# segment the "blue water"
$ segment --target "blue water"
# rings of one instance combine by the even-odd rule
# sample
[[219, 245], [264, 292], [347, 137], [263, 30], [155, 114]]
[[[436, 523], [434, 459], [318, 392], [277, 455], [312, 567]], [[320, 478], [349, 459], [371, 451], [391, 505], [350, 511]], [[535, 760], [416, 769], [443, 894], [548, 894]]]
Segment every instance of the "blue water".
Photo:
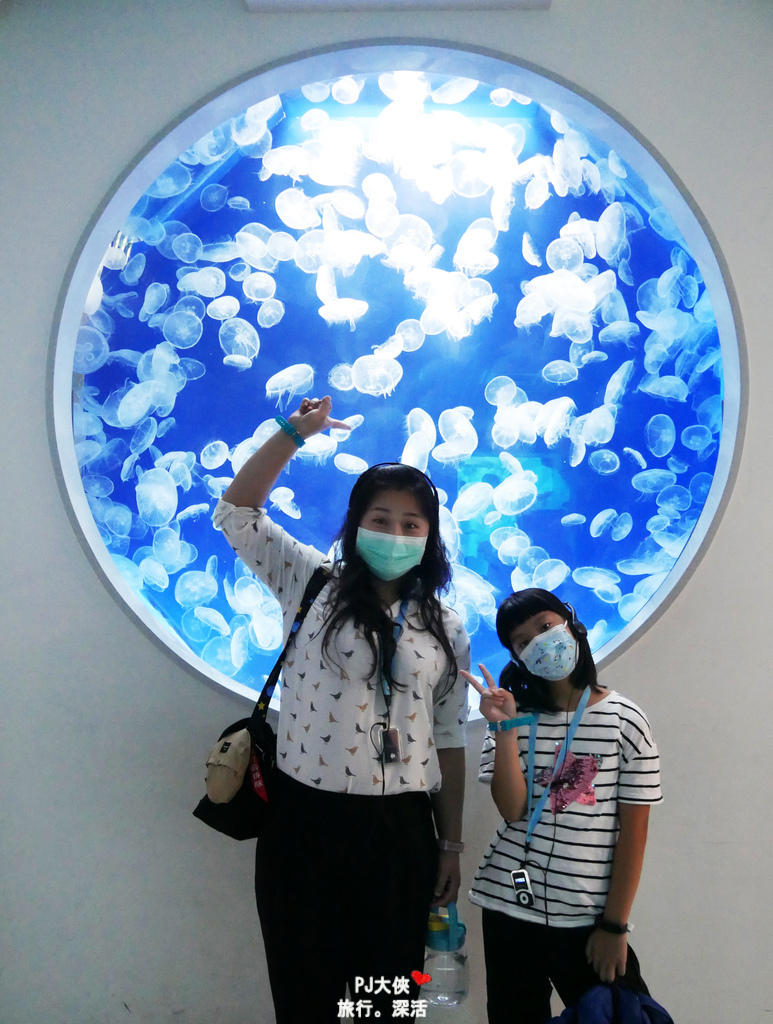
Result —
[[299, 539], [327, 551], [343, 514], [355, 472], [373, 463], [403, 458], [426, 469], [447, 497], [442, 522], [456, 572], [450, 597], [472, 634], [474, 659], [503, 662], [492, 624], [497, 603], [514, 588], [544, 584], [575, 605], [597, 650], [631, 620], [662, 585], [698, 520], [713, 476], [722, 423], [722, 373], [719, 337], [700, 272], [669, 217], [641, 181], [604, 142], [545, 107], [478, 82], [376, 76], [322, 84], [265, 102], [218, 127], [174, 162], [139, 201], [108, 254], [82, 323], [74, 362], [74, 437], [89, 501], [102, 538], [131, 586], [204, 662], [247, 686], [259, 686], [279, 651], [278, 608], [211, 527], [210, 514], [239, 461], [301, 395], [331, 394], [336, 418], [357, 417], [351, 436], [310, 444], [281, 477], [272, 515]]

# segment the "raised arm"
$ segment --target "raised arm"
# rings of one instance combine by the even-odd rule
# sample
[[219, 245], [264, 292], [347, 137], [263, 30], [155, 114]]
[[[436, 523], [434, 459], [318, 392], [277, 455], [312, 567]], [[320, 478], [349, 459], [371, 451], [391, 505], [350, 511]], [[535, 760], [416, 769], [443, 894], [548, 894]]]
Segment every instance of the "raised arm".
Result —
[[[235, 506], [253, 508], [264, 507], [270, 493], [283, 470], [298, 449], [298, 444], [278, 425], [277, 430], [247, 461], [223, 495], [223, 499]], [[350, 429], [349, 425], [330, 417], [332, 403], [329, 395], [319, 399], [303, 399], [298, 410], [289, 416], [287, 421], [295, 428], [303, 440], [329, 428]]]
[[[496, 744], [491, 791], [495, 804], [506, 821], [519, 821], [525, 814], [528, 801], [526, 782], [521, 768], [516, 728], [494, 733]], [[517, 709], [515, 699], [509, 691], [498, 687], [485, 666], [479, 665], [487, 685], [483, 687], [469, 672], [462, 673], [481, 696], [480, 709], [482, 715], [490, 722], [503, 721], [517, 717]]]

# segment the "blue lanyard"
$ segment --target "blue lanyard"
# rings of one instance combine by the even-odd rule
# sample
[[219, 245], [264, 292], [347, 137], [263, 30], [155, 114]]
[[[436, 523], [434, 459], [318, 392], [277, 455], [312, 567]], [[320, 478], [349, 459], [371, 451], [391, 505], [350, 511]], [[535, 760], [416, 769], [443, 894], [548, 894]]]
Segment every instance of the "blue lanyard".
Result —
[[[408, 601], [404, 600], [401, 605], [399, 613], [394, 625], [393, 634], [395, 645], [395, 653], [392, 660], [392, 674], [394, 677], [394, 664], [396, 656], [396, 646], [399, 638], [402, 632], [402, 628], [406, 617], [408, 605]], [[381, 672], [381, 685], [382, 691], [387, 708], [389, 710], [391, 698], [391, 689], [385, 672]]]
[[[518, 720], [523, 723], [530, 722], [529, 746], [528, 751], [527, 776], [528, 808], [530, 816], [525, 839], [525, 845], [527, 850], [534, 829], [548, 799], [551, 787], [549, 782], [535, 807], [532, 807], [534, 798], [533, 794], [536, 741], [539, 715], [527, 715]], [[570, 724], [565, 741], [561, 745], [553, 772], [553, 779], [558, 775], [563, 764], [568, 750], [576, 732], [590, 696], [590, 687], [587, 687], [581, 697]]]

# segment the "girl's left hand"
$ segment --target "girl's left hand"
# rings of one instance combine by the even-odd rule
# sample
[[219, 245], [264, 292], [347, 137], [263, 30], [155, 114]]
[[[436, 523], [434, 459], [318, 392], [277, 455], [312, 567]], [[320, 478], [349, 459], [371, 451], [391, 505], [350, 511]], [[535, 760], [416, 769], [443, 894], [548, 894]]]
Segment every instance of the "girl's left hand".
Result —
[[456, 901], [461, 882], [461, 876], [459, 858], [459, 854], [451, 851], [440, 851], [439, 855], [438, 870], [431, 906], [446, 906], [450, 903]]
[[627, 958], [627, 935], [615, 935], [597, 928], [591, 933], [586, 946], [586, 952], [588, 963], [592, 965], [602, 982], [613, 983], [616, 977], [621, 977], [625, 973]]

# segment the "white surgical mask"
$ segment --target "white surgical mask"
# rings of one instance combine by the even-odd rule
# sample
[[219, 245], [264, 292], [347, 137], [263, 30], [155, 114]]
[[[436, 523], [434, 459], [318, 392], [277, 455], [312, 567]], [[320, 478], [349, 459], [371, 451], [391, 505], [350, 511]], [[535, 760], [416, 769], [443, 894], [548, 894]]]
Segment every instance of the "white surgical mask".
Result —
[[541, 678], [553, 681], [565, 678], [576, 668], [578, 656], [578, 643], [564, 622], [542, 633], [530, 641], [520, 655], [520, 660], [532, 674]]

